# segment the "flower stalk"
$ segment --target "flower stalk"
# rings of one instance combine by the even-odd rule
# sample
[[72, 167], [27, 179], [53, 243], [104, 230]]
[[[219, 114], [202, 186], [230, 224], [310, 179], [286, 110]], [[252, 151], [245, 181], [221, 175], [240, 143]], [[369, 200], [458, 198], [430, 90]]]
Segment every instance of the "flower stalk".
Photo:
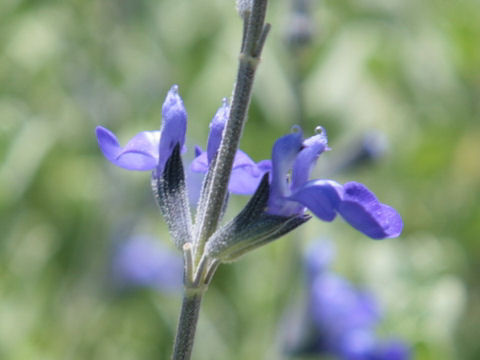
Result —
[[230, 177], [235, 157], [246, 120], [256, 71], [267, 35], [271, 26], [265, 23], [267, 0], [253, 0], [251, 11], [245, 11], [243, 15], [244, 29], [236, 81], [228, 118], [223, 134], [219, 149], [212, 163], [211, 174], [207, 175], [204, 185], [205, 196], [201, 198], [198, 208], [193, 253], [190, 244], [184, 247], [185, 258], [193, 256], [193, 259], [186, 259], [184, 296], [177, 331], [172, 360], [188, 360], [191, 355], [202, 297], [219, 263], [218, 261], [210, 261], [204, 255], [205, 245], [207, 241], [217, 228], [224, 209]]
[[189, 291], [186, 289], [183, 299], [180, 317], [179, 319], [172, 358], [174, 360], [186, 360], [190, 359], [193, 347], [194, 340], [199, 314], [199, 312], [204, 290], [194, 291]]
[[197, 219], [198, 229], [195, 235], [195, 262], [197, 265], [203, 254], [206, 242], [216, 229], [219, 222], [227, 193], [227, 189], [235, 155], [239, 145], [250, 102], [255, 73], [259, 63], [264, 44], [270, 28], [270, 24], [265, 24], [265, 17], [267, 5], [267, 0], [254, 0], [250, 12], [246, 11], [243, 16], [244, 26], [243, 40], [239, 60], [239, 64], [228, 121], [225, 127], [221, 143], [214, 164], [210, 180], [205, 183], [206, 189], [205, 204], [199, 203]]

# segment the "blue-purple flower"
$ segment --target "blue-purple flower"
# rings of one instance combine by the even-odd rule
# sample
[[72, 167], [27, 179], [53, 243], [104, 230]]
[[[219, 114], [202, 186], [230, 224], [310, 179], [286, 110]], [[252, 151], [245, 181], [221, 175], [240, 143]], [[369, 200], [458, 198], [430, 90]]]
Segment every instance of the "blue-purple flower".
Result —
[[159, 161], [159, 155], [158, 146], [160, 138], [160, 131], [147, 131], [141, 132], [136, 135], [123, 147], [121, 147], [115, 134], [103, 127], [97, 126], [96, 132], [98, 143], [102, 152], [107, 159], [114, 164], [125, 169], [138, 171], [153, 170]]
[[307, 250], [305, 259], [308, 291], [308, 299], [305, 318], [309, 320], [302, 324], [309, 330], [299, 339], [294, 339], [288, 350], [295, 353], [301, 353], [333, 355], [346, 360], [406, 360], [410, 358], [410, 351], [408, 346], [402, 341], [398, 339], [381, 340], [376, 333], [376, 328], [382, 318], [380, 309], [372, 294], [364, 290], [358, 289], [344, 278], [329, 269], [329, 265], [333, 258], [332, 243], [328, 242], [317, 242]]
[[[255, 163], [247, 154], [240, 150], [238, 150], [235, 157], [229, 183], [229, 190], [231, 193], [245, 195], [253, 194], [257, 188], [264, 174], [271, 170], [271, 160], [265, 160]], [[230, 108], [226, 98], [222, 101], [222, 105], [217, 111], [210, 124], [210, 131], [207, 143], [207, 150], [203, 151], [200, 147], [196, 147], [195, 152], [195, 158], [189, 167], [192, 172], [206, 173], [214, 160], [220, 145], [224, 128], [228, 117]]]
[[178, 86], [174, 85], [169, 91], [162, 107], [162, 125], [160, 131], [144, 131], [136, 135], [122, 148], [114, 134], [104, 127], [98, 126], [96, 132], [98, 143], [101, 150], [105, 157], [114, 164], [128, 170], [144, 171], [155, 170], [158, 174], [162, 173], [166, 162], [170, 157], [177, 143], [182, 149], [185, 143], [187, 114], [181, 98], [178, 93]]
[[[159, 178], [164, 170], [166, 163], [171, 156], [175, 147], [179, 145], [183, 153], [185, 141], [187, 124], [187, 114], [182, 100], [178, 92], [178, 86], [174, 85], [168, 93], [162, 108], [162, 125], [160, 131], [144, 131], [137, 134], [122, 147], [114, 133], [104, 127], [98, 126], [96, 132], [99, 147], [106, 158], [114, 164], [127, 170], [144, 171], [154, 170], [154, 175]], [[246, 195], [254, 193], [263, 175], [271, 169], [271, 162], [267, 160], [256, 163], [245, 153], [239, 150], [236, 154], [229, 185], [229, 192]], [[225, 98], [222, 105], [216, 113], [211, 122], [207, 147], [207, 151], [203, 151], [197, 146], [195, 158], [191, 165], [191, 170], [195, 172], [206, 173], [215, 157], [222, 138], [222, 133], [229, 114], [229, 104]]]
[[[253, 195], [245, 208], [233, 219], [210, 235], [205, 246], [205, 255], [213, 262], [226, 262], [235, 260], [245, 253], [276, 239], [291, 231], [312, 218], [305, 212], [306, 208], [323, 221], [333, 221], [338, 213], [352, 226], [371, 238], [378, 239], [396, 237], [402, 232], [403, 224], [400, 215], [391, 207], [381, 203], [371, 191], [360, 183], [350, 182], [342, 185], [332, 180], [308, 180], [319, 155], [329, 149], [325, 131], [303, 140], [302, 130], [298, 127], [296, 132], [283, 136], [274, 143], [271, 160], [264, 160], [257, 163], [241, 150], [236, 151], [227, 189], [233, 194]], [[231, 109], [225, 98], [211, 121], [206, 151], [197, 146], [195, 150], [195, 157], [189, 167], [187, 181], [191, 182], [187, 187], [181, 153], [185, 151], [185, 143], [187, 124], [187, 114], [177, 86], [173, 86], [168, 93], [162, 108], [162, 123], [160, 131], [145, 131], [135, 135], [123, 148], [113, 133], [99, 125], [96, 130], [98, 143], [105, 157], [117, 166], [130, 170], [143, 171], [152, 171], [152, 188], [175, 244], [181, 250], [186, 243], [194, 244], [198, 235], [196, 228], [192, 221], [187, 192], [189, 187], [191, 197], [198, 190], [201, 178], [191, 174], [207, 174], [202, 187], [209, 186], [209, 178], [223, 139], [225, 126]], [[200, 208], [206, 200], [199, 196]]]
[[291, 216], [303, 214], [306, 208], [323, 221], [333, 221], [338, 213], [353, 227], [368, 236], [375, 239], [390, 238], [399, 236], [403, 227], [402, 219], [395, 209], [379, 202], [375, 195], [364, 185], [356, 182], [349, 182], [343, 185], [331, 180], [309, 180], [311, 171], [319, 155], [328, 149], [327, 138], [324, 132], [303, 140], [302, 131], [298, 131], [279, 138], [272, 149], [272, 176], [267, 213], [282, 216]]

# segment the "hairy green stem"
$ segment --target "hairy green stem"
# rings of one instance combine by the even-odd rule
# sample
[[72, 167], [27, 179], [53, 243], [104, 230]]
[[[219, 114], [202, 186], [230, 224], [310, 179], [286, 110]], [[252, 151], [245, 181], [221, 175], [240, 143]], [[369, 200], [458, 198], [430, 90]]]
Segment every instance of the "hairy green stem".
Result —
[[216, 229], [219, 223], [227, 194], [229, 180], [235, 155], [238, 147], [249, 107], [255, 73], [259, 63], [264, 44], [270, 28], [265, 22], [267, 0], [253, 0], [251, 11], [244, 14], [244, 29], [237, 76], [228, 120], [226, 124], [218, 152], [212, 164], [211, 177], [209, 175], [204, 189], [206, 196], [202, 196], [198, 208], [194, 238], [194, 244], [186, 243], [183, 248], [185, 259], [185, 291], [176, 336], [172, 360], [189, 360], [191, 356], [202, 297], [219, 263], [211, 260], [204, 252], [206, 242]]
[[180, 317], [179, 320], [172, 358], [172, 360], [189, 360], [191, 356], [199, 314], [200, 307], [203, 295], [203, 291], [189, 293], [189, 290], [186, 289], [184, 294]]
[[199, 261], [203, 253], [206, 242], [216, 229], [221, 216], [222, 210], [227, 192], [230, 175], [235, 155], [240, 141], [250, 102], [255, 73], [258, 65], [265, 40], [269, 30], [269, 24], [265, 25], [265, 19], [267, 0], [254, 0], [250, 14], [244, 18], [245, 23], [243, 39], [236, 82], [228, 120], [224, 131], [221, 144], [215, 161], [211, 180], [208, 186], [205, 206], [200, 206], [201, 212], [197, 220], [198, 224], [198, 231], [196, 235], [195, 264]]

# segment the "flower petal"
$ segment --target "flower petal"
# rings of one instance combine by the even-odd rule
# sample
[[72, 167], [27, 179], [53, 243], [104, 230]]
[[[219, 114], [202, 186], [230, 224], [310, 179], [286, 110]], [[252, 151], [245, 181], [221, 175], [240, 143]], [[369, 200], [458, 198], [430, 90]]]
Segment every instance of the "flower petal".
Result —
[[96, 130], [97, 141], [102, 152], [109, 161], [118, 166], [130, 170], [145, 171], [154, 169], [158, 160], [158, 151], [160, 131], [147, 131], [141, 132], [136, 135], [128, 142], [123, 149], [119, 144], [117, 138], [114, 133], [104, 127], [98, 126]]
[[235, 161], [230, 178], [229, 185], [229, 191], [232, 193], [242, 195], [249, 195], [254, 193], [259, 185], [260, 182], [266, 172], [270, 171], [271, 167], [271, 162], [268, 160], [264, 160], [255, 165], [255, 162], [253, 166], [235, 166]]
[[205, 174], [208, 170], [208, 165], [206, 152], [203, 152], [202, 148], [198, 146], [195, 146], [194, 151], [194, 155], [195, 157], [191, 164], [190, 164], [186, 173], [186, 179], [188, 194], [190, 205], [196, 205], [200, 197], [201, 190], [204, 179]]
[[157, 176], [162, 173], [166, 163], [170, 157], [176, 145], [179, 144], [181, 149], [183, 148], [185, 141], [187, 121], [187, 113], [182, 100], [178, 93], [178, 86], [174, 85], [169, 91], [163, 104], [162, 109], [162, 118], [161, 135], [159, 149], [159, 157], [157, 169]]
[[207, 144], [208, 163], [211, 163], [217, 152], [220, 145], [222, 139], [222, 135], [224, 128], [229, 116], [230, 107], [227, 98], [224, 98], [222, 102], [222, 106], [218, 109], [210, 124], [210, 131]]
[[200, 196], [205, 174], [202, 172], [193, 171], [191, 165], [186, 172], [186, 181], [188, 194], [189, 202], [191, 206], [197, 206]]
[[272, 150], [272, 177], [268, 207], [268, 211], [270, 214], [283, 215], [288, 216], [288, 214], [284, 214], [285, 199], [290, 193], [287, 177], [289, 171], [292, 167], [298, 153], [301, 149], [302, 145], [302, 132], [298, 131], [284, 136], [278, 139], [275, 143]]
[[237, 152], [236, 152], [232, 169], [236, 168], [245, 167], [250, 167], [255, 168], [258, 166], [257, 165], [246, 153], [241, 150], [237, 150]]
[[[190, 169], [195, 172], [207, 173], [209, 166], [207, 156], [207, 152], [202, 151], [200, 154], [196, 155], [196, 156], [190, 165]], [[201, 150], [202, 149], [197, 147], [197, 149]]]
[[287, 199], [298, 202], [309, 209], [311, 211], [320, 219], [326, 221], [333, 221], [336, 216], [336, 212], [338, 207], [341, 202], [343, 195], [343, 187], [339, 184], [330, 180], [313, 180], [308, 182], [295, 191], [291, 196], [287, 197]]
[[[240, 150], [238, 150], [235, 156], [229, 183], [229, 192], [236, 194], [245, 195], [253, 194], [257, 188], [264, 174], [271, 170], [271, 160], [265, 160], [255, 163], [247, 154]], [[192, 162], [189, 169], [194, 172], [200, 172], [205, 173], [208, 171], [209, 165], [207, 158], [208, 156], [207, 152], [201, 152]]]
[[118, 154], [121, 150], [121, 146], [119, 145], [118, 140], [114, 133], [107, 129], [101, 126], [97, 126], [96, 129], [97, 142], [102, 152], [107, 159], [113, 162], [116, 158]]
[[201, 147], [199, 146], [195, 146], [194, 151], [194, 156], [197, 157], [201, 155], [203, 151]]
[[303, 144], [303, 148], [298, 154], [293, 165], [292, 178], [292, 190], [296, 189], [306, 182], [308, 181], [312, 169], [318, 157], [323, 151], [327, 150], [327, 140], [326, 135], [322, 133], [323, 134], [318, 134], [304, 140]]
[[347, 222], [353, 227], [371, 238], [376, 239], [390, 238], [399, 236], [403, 228], [403, 222], [401, 217], [395, 209], [387, 205], [380, 203], [374, 194], [362, 184], [354, 182], [350, 182], [344, 185], [344, 196], [339, 206], [338, 211]]

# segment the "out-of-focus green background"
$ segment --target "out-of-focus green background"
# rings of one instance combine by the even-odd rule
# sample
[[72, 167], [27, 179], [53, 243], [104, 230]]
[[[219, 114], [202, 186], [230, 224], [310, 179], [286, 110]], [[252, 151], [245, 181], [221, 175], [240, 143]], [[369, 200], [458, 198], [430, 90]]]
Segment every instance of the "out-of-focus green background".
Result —
[[[188, 140], [190, 157], [194, 144], [205, 144], [210, 119], [223, 97], [231, 94], [242, 27], [231, 0], [51, 0], [39, 1], [1, 0], [0, 5], [0, 359], [168, 359], [181, 296], [144, 291], [121, 297], [110, 289], [108, 271], [112, 244], [127, 233], [122, 228], [155, 235], [166, 245], [169, 241], [165, 226], [151, 197], [148, 173], [127, 172], [108, 163], [97, 148], [94, 126], [103, 125], [117, 133], [122, 144], [138, 131], [159, 129], [162, 100], [171, 85], [177, 83], [189, 113]], [[314, 1], [315, 39], [302, 58], [306, 136], [319, 124], [327, 129], [332, 150], [319, 159], [318, 177], [325, 176], [336, 155], [344, 153], [352, 142], [367, 131], [382, 131], [388, 139], [389, 151], [377, 164], [334, 176], [337, 181], [359, 180], [375, 191], [381, 200], [400, 210], [406, 226], [402, 237], [379, 242], [368, 239], [338, 220], [330, 225], [313, 219], [306, 227], [230, 265], [221, 266], [204, 300], [194, 353], [194, 359], [281, 359], [282, 342], [279, 328], [287, 306], [300, 300], [304, 286], [296, 254], [310, 239], [331, 238], [338, 246], [335, 270], [376, 293], [386, 314], [378, 332], [382, 336], [400, 336], [412, 345], [416, 359], [479, 359], [480, 351], [480, 121], [480, 3], [476, 0], [381, 0]], [[284, 43], [291, 3], [278, 0], [269, 4], [268, 20], [273, 24], [255, 85], [251, 111], [241, 145], [256, 161], [269, 157], [272, 143], [296, 122], [296, 103], [291, 84], [293, 60]], [[234, 214], [244, 200], [233, 197], [228, 216]]]

